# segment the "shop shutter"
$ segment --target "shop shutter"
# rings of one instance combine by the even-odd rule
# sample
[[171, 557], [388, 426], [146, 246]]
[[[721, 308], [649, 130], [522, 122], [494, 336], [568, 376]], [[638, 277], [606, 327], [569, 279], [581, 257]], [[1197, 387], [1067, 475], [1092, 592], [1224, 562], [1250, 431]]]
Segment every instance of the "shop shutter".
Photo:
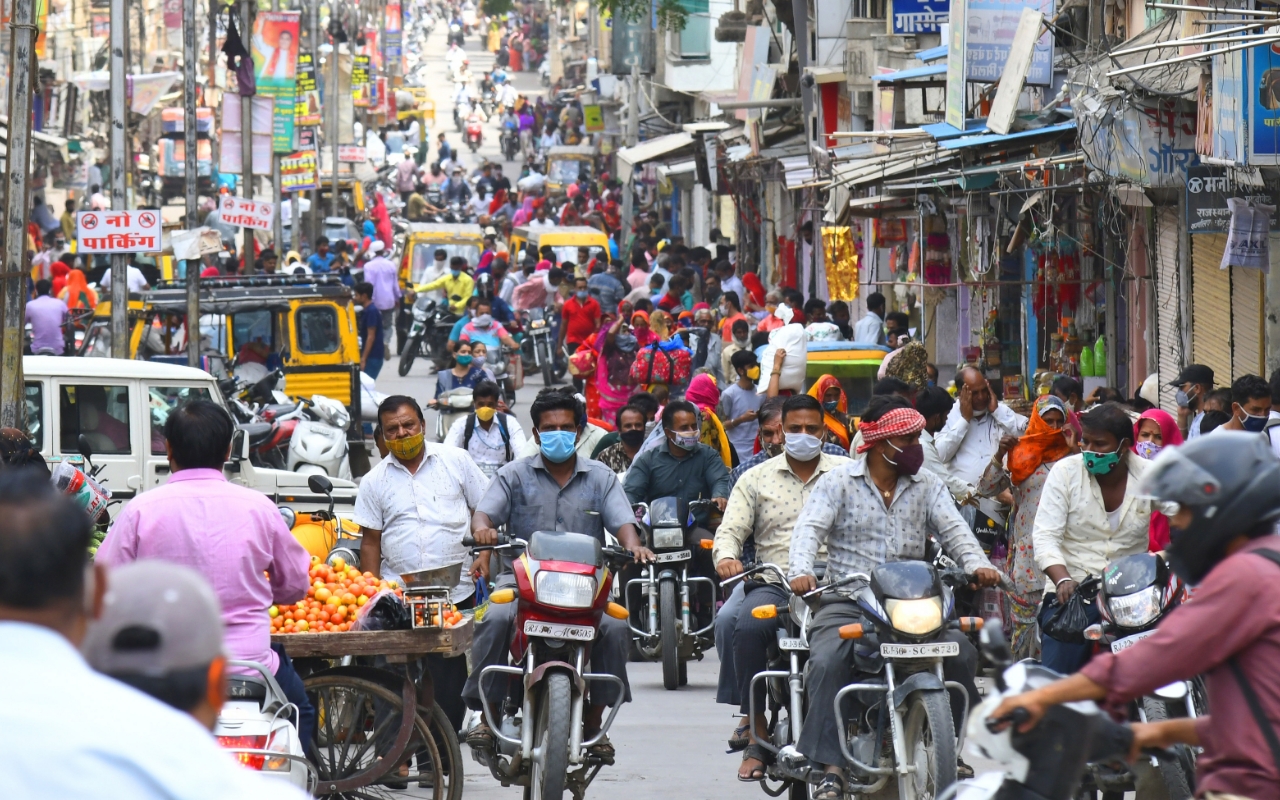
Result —
[[1151, 273], [1155, 291], [1155, 318], [1157, 361], [1160, 389], [1160, 407], [1171, 413], [1176, 413], [1175, 388], [1166, 385], [1177, 376], [1187, 361], [1183, 334], [1185, 321], [1182, 312], [1182, 300], [1184, 293], [1180, 288], [1178, 217], [1177, 207], [1162, 207], [1157, 210], [1153, 233]]
[[1231, 292], [1229, 271], [1220, 269], [1226, 238], [1226, 234], [1197, 234], [1190, 236], [1192, 251], [1192, 354], [1190, 362], [1206, 365], [1214, 371], [1215, 383], [1219, 386], [1229, 385], [1232, 371], [1231, 346]]
[[1263, 290], [1262, 282], [1263, 276], [1260, 270], [1237, 267], [1231, 267], [1232, 376], [1233, 380], [1246, 374], [1263, 375], [1263, 310], [1262, 306]]

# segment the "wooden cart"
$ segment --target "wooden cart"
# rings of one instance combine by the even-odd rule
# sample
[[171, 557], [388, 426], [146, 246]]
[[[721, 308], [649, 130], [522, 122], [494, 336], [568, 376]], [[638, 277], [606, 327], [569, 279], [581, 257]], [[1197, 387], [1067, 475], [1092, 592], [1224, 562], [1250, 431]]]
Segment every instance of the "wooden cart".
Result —
[[[317, 669], [305, 671], [304, 685], [317, 713], [316, 742], [310, 755], [320, 777], [315, 792], [320, 797], [366, 798], [384, 797], [393, 785], [407, 780], [431, 787], [435, 800], [461, 800], [463, 788], [462, 754], [455, 730], [435, 701], [430, 674], [425, 674], [415, 683], [407, 666], [427, 654], [462, 657], [472, 642], [474, 623], [469, 617], [456, 627], [443, 629], [276, 634], [271, 637], [291, 657]], [[406, 778], [397, 774], [400, 765], [416, 755], [417, 769]], [[309, 665], [305, 659], [323, 660]]]

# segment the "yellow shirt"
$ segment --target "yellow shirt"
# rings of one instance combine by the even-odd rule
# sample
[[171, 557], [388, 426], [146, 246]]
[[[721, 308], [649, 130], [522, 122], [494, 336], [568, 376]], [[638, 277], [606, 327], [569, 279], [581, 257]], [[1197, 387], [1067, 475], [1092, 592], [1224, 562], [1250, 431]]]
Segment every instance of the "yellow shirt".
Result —
[[474, 289], [474, 280], [466, 272], [459, 273], [458, 277], [452, 277], [454, 273], [450, 272], [428, 283], [416, 286], [414, 291], [420, 293], [440, 289], [444, 290], [448, 299], [451, 310], [459, 314], [465, 311], [468, 299], [472, 296]]

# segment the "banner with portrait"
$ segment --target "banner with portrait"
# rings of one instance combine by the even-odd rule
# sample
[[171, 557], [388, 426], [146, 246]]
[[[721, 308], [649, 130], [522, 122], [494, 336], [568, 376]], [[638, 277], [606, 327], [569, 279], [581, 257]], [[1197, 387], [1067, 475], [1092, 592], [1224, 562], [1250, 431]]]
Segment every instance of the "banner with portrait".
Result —
[[251, 47], [258, 93], [276, 99], [272, 130], [273, 152], [286, 153], [293, 151], [293, 127], [295, 123], [295, 103], [300, 12], [260, 12], [256, 15]]

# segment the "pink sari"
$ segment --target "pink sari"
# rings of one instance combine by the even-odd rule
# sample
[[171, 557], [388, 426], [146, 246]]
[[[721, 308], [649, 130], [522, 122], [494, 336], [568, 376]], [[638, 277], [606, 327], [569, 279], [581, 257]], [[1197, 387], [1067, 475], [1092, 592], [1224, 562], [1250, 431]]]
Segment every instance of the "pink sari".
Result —
[[[614, 348], [607, 347], [607, 329], [602, 329], [593, 343], [593, 348], [598, 354], [596, 373], [596, 386], [599, 392], [599, 401], [601, 418], [613, 424], [618, 411], [626, 405], [631, 395], [636, 391], [636, 387], [630, 380], [630, 364], [636, 353], [631, 354], [629, 359]], [[610, 381], [610, 359], [615, 362], [614, 374], [625, 377], [625, 382], [614, 383]]]

